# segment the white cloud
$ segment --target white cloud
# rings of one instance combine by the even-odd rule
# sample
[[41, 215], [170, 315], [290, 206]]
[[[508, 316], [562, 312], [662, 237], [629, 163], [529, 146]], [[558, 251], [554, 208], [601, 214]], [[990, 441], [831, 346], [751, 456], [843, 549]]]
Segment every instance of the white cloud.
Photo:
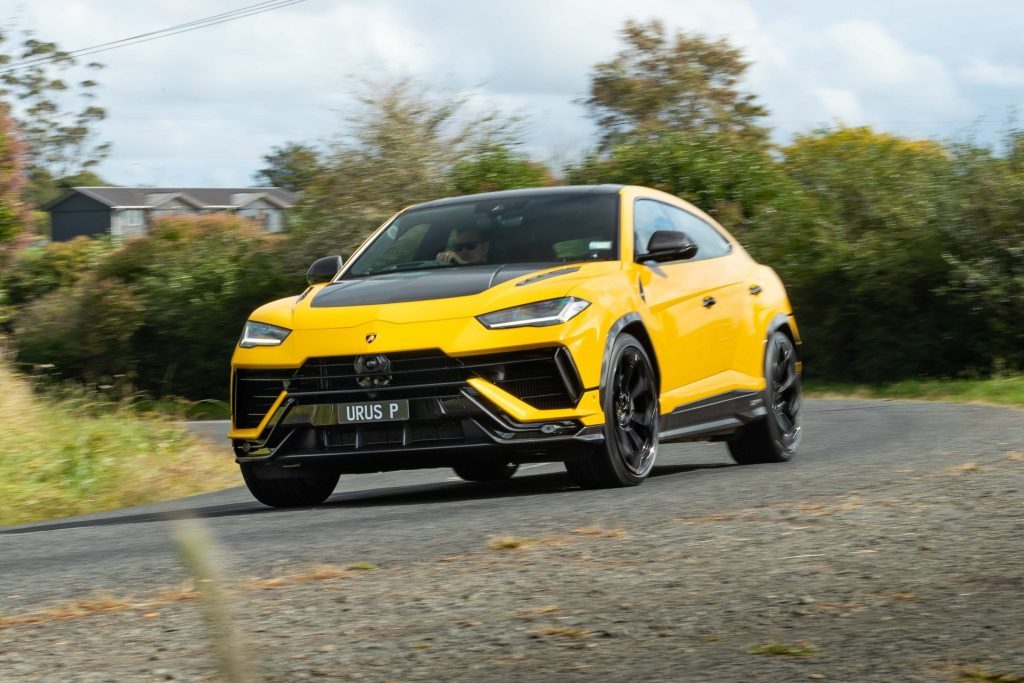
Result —
[[966, 80], [982, 85], [1002, 87], [1024, 87], [1024, 68], [1010, 65], [1000, 65], [980, 57], [973, 57], [965, 68], [960, 71]]
[[843, 125], [862, 125], [868, 121], [857, 94], [851, 90], [825, 87], [820, 87], [813, 90], [822, 108], [829, 119]]
[[763, 85], [760, 90], [773, 112], [771, 121], [781, 133], [796, 132], [817, 125], [872, 125], [881, 129], [919, 137], [942, 135], [951, 133], [951, 121], [966, 126], [978, 113], [941, 60], [935, 56], [915, 49], [899, 40], [880, 23], [863, 20], [851, 20], [829, 23], [817, 31], [793, 18], [767, 26], [768, 31], [774, 35], [785, 54], [785, 60], [771, 66], [761, 77]]
[[[912, 135], [942, 135], [981, 113], [961, 91], [961, 82], [1019, 86], [1024, 70], [975, 58], [962, 70], [950, 73], [939, 54], [912, 43], [869, 15], [892, 16], [891, 0], [865, 0], [854, 8], [812, 3], [796, 14], [781, 0], [634, 0], [627, 4], [589, 0], [525, 0], [502, 2], [467, 0], [312, 0], [292, 7], [97, 55], [108, 67], [102, 74], [101, 102], [111, 113], [102, 133], [114, 143], [114, 153], [101, 170], [111, 181], [128, 184], [246, 184], [271, 146], [290, 140], [320, 140], [340, 131], [358, 78], [415, 74], [432, 87], [451, 93], [476, 93], [474, 100], [529, 115], [527, 149], [538, 157], [565, 162], [593, 144], [594, 127], [576, 101], [586, 96], [590, 69], [620, 49], [617, 33], [625, 19], [662, 18], [669, 27], [726, 37], [752, 61], [746, 85], [769, 109], [779, 140], [822, 123], [869, 124]], [[69, 50], [131, 35], [225, 11], [201, 0], [33, 0], [25, 5], [24, 23]], [[965, 25], [976, 15], [965, 10]]]

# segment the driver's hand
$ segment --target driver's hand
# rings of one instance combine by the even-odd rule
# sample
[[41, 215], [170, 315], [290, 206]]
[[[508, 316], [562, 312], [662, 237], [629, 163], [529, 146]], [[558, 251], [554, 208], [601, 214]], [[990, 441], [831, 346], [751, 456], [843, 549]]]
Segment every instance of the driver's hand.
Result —
[[444, 251], [437, 254], [436, 260], [440, 262], [466, 265], [466, 261], [461, 258], [454, 251]]

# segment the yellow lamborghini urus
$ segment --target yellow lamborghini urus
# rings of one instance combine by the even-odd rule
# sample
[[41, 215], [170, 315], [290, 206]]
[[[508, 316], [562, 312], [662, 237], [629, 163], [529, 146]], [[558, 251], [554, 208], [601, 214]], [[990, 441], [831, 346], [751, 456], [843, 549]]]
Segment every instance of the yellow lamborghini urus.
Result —
[[679, 198], [643, 187], [606, 185], [517, 190], [443, 199], [406, 208], [380, 227], [343, 266], [340, 256], [321, 258], [310, 267], [306, 292], [259, 307], [246, 323], [232, 360], [232, 439], [244, 479], [255, 498], [271, 507], [319, 504], [332, 493], [340, 474], [449, 466], [463, 479], [476, 481], [509, 479], [521, 463], [560, 461], [581, 488], [639, 485], [654, 466], [660, 443], [697, 440], [723, 441], [740, 464], [787, 461], [801, 442], [801, 340], [783, 285], [773, 270], [756, 262], [715, 220]]

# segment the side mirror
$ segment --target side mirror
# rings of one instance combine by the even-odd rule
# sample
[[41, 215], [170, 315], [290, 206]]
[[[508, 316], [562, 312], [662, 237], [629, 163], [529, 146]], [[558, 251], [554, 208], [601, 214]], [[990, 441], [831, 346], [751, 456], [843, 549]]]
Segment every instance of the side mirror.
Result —
[[638, 256], [637, 261], [651, 261], [662, 262], [691, 259], [698, 253], [698, 246], [684, 233], [678, 231], [660, 230], [653, 233], [647, 245], [647, 252]]
[[333, 279], [338, 272], [342, 269], [343, 263], [343, 259], [337, 255], [317, 259], [310, 267], [306, 274], [308, 285], [314, 285], [328, 282]]

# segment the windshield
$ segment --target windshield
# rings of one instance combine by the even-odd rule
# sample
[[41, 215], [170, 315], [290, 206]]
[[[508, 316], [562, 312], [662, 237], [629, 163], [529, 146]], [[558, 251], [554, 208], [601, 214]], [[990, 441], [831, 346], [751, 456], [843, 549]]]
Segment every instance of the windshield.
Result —
[[488, 264], [557, 263], [612, 260], [617, 258], [618, 194], [562, 193], [460, 202], [411, 210], [399, 215], [355, 260], [342, 279], [383, 273]]

